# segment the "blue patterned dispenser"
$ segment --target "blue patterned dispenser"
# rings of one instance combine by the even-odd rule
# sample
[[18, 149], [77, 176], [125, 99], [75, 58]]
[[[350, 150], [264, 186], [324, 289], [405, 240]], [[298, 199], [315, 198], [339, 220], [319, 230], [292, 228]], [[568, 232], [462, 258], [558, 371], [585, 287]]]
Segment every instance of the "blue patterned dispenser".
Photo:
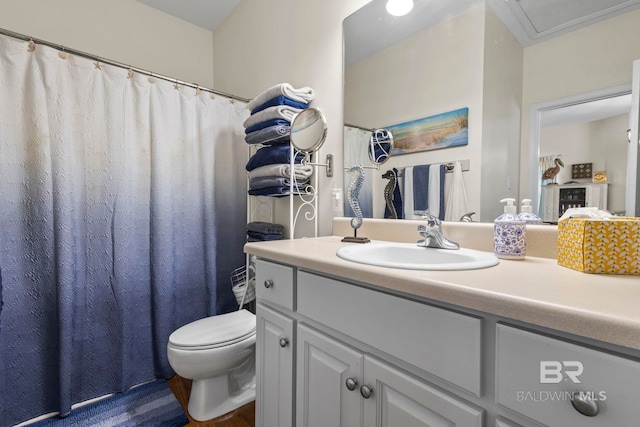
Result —
[[494, 220], [494, 252], [497, 257], [503, 259], [521, 260], [525, 258], [526, 252], [526, 222], [519, 218], [516, 212], [515, 199], [511, 198], [501, 199], [501, 203], [506, 203], [503, 214]]
[[522, 202], [520, 211], [519, 218], [526, 222], [528, 224], [542, 224], [543, 222], [541, 218], [534, 213], [533, 213], [531, 204], [532, 200], [530, 199], [523, 199]]

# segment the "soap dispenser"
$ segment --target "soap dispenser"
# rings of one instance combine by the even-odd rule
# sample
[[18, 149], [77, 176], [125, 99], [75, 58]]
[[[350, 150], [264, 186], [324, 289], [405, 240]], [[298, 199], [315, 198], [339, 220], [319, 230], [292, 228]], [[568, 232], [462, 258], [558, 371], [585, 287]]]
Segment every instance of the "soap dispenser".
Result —
[[531, 204], [532, 200], [530, 199], [523, 199], [522, 202], [519, 217], [522, 220], [526, 222], [526, 224], [542, 224], [542, 220], [540, 217], [533, 213]]
[[501, 203], [506, 203], [503, 214], [494, 220], [494, 252], [497, 257], [503, 259], [521, 260], [525, 258], [526, 252], [526, 222], [522, 220], [516, 212], [515, 198], [506, 198], [501, 200]]

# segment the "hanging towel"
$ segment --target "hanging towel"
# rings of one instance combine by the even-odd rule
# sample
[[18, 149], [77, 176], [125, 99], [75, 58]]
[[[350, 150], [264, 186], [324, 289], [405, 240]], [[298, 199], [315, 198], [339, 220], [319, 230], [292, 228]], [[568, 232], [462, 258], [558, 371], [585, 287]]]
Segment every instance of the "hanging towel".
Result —
[[258, 123], [245, 129], [245, 134], [249, 134], [269, 127], [276, 126], [285, 126], [290, 127], [290, 121], [283, 119], [272, 119], [262, 122]]
[[254, 98], [247, 104], [247, 108], [251, 111], [255, 110], [260, 105], [277, 96], [283, 95], [290, 99], [296, 101], [309, 103], [316, 97], [313, 89], [309, 87], [295, 88], [290, 83], [281, 83], [270, 88], [261, 93]]
[[414, 210], [416, 215], [421, 215], [429, 209], [429, 189], [430, 165], [417, 165], [413, 167], [413, 188]]
[[254, 114], [251, 115], [244, 121], [243, 126], [247, 128], [266, 121], [276, 119], [282, 119], [291, 122], [292, 119], [302, 110], [300, 109], [287, 106], [273, 106]]
[[272, 144], [289, 142], [290, 130], [290, 125], [275, 125], [249, 133], [245, 137], [245, 141], [249, 144]]
[[309, 103], [293, 100], [283, 95], [279, 95], [268, 100], [251, 111], [251, 114], [254, 114], [265, 109], [269, 107], [280, 105], [284, 105], [296, 108], [303, 109], [308, 108]]
[[468, 202], [463, 176], [462, 167], [459, 161], [455, 161], [453, 171], [451, 178], [451, 182], [447, 193], [445, 215], [445, 220], [450, 221], [459, 221], [464, 214], [469, 213]]
[[429, 173], [428, 192], [428, 203], [427, 212], [432, 215], [442, 220], [444, 219], [445, 207], [444, 187], [445, 181], [445, 164], [439, 164], [437, 165], [430, 165]]
[[[259, 149], [249, 160], [246, 165], [246, 170], [250, 171], [259, 167], [267, 165], [275, 164], [290, 163], [290, 145], [273, 145], [275, 146], [270, 146]], [[300, 163], [304, 157], [304, 154], [300, 152], [296, 152], [294, 163]]]
[[[253, 170], [248, 173], [250, 180], [261, 177], [277, 177], [292, 178], [291, 173], [291, 168], [289, 164], [274, 164], [260, 167]], [[306, 180], [312, 175], [314, 166], [297, 164], [298, 165], [294, 165], [293, 177], [297, 180]]]
[[416, 215], [414, 207], [414, 198], [413, 167], [405, 167], [403, 175], [403, 181], [404, 193], [403, 197], [404, 207], [404, 215], [405, 219], [421, 219], [421, 215]]

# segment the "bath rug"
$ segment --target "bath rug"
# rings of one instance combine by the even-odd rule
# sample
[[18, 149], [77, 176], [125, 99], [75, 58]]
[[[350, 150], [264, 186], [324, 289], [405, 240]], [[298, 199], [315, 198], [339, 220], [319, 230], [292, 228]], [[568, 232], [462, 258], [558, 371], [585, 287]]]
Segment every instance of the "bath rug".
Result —
[[156, 380], [151, 382], [103, 400], [73, 410], [70, 415], [65, 418], [54, 417], [30, 425], [40, 427], [83, 427], [87, 426], [96, 427], [137, 427], [141, 426], [150, 427], [156, 426], [163, 427], [184, 426], [189, 422], [183, 410], [165, 380]]

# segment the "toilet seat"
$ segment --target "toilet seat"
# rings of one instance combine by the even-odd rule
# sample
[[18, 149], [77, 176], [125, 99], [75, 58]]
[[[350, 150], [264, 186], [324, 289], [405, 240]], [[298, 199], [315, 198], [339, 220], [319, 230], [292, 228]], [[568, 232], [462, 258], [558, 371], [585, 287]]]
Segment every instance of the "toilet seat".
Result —
[[202, 350], [228, 346], [245, 340], [255, 335], [256, 329], [255, 315], [245, 309], [233, 312], [205, 318], [195, 321], [183, 326], [172, 333], [169, 338], [169, 345], [184, 350]]

